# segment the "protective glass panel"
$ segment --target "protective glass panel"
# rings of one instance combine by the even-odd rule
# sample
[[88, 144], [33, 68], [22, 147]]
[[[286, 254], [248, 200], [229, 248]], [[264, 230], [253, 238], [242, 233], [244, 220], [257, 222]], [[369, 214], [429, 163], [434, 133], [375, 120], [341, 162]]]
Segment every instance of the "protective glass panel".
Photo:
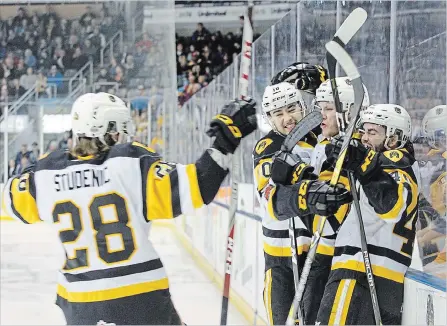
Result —
[[[341, 18], [340, 23], [342, 23], [346, 18], [355, 8], [360, 7], [366, 10], [368, 17], [366, 22], [347, 45], [346, 49], [353, 58], [355, 63], [359, 69], [364, 83], [367, 88], [370, 100], [370, 103], [386, 103], [388, 99], [389, 71], [389, 62], [390, 44], [389, 40], [390, 30], [390, 1], [347, 1], [341, 3]], [[340, 68], [340, 76], [345, 76], [345, 73]]]
[[419, 216], [416, 237], [424, 271], [440, 278], [446, 278], [446, 213], [447, 179], [446, 163], [447, 159], [446, 144], [447, 119], [446, 94], [446, 1], [403, 1], [397, 3], [396, 74], [396, 102], [406, 107], [412, 118], [414, 146], [416, 157], [419, 161], [421, 178], [419, 187], [421, 191]]

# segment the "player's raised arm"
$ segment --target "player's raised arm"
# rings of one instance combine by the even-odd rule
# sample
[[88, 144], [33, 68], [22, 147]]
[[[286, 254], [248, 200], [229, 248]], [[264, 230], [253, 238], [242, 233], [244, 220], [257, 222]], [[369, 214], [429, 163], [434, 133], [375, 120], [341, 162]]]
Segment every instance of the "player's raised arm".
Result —
[[184, 165], [155, 159], [153, 155], [141, 156], [140, 162], [143, 184], [144, 214], [147, 221], [158, 219], [172, 218], [184, 213], [188, 213], [197, 208], [209, 203], [213, 200], [228, 172], [229, 164], [229, 159], [239, 145], [242, 139], [256, 129], [255, 108], [256, 103], [252, 100], [235, 100], [224, 106], [220, 114], [214, 117], [210, 124], [215, 131], [215, 137], [212, 147], [204, 151], [200, 158], [193, 164]]

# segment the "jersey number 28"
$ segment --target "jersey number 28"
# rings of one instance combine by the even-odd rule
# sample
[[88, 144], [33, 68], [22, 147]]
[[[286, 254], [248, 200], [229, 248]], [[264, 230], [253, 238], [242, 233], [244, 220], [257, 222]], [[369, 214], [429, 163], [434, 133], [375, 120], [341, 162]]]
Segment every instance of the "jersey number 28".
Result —
[[[89, 217], [94, 233], [97, 253], [99, 258], [107, 264], [111, 264], [128, 260], [135, 250], [135, 244], [132, 229], [128, 226], [129, 218], [125, 198], [114, 192], [97, 196], [90, 202], [89, 209]], [[59, 231], [59, 237], [64, 244], [69, 244], [77, 241], [84, 229], [80, 208], [73, 201], [69, 200], [68, 201], [58, 202], [53, 209], [53, 219], [54, 223], [59, 223], [62, 215], [70, 215], [72, 227], [64, 229]], [[74, 256], [70, 257], [66, 253], [66, 262], [63, 270], [71, 270], [89, 266], [89, 253], [87, 247], [81, 247], [74, 250]], [[112, 207], [115, 211], [115, 221], [104, 221], [101, 209], [107, 207]], [[123, 245], [121, 249], [113, 250], [109, 248], [109, 237], [116, 236], [120, 237]]]

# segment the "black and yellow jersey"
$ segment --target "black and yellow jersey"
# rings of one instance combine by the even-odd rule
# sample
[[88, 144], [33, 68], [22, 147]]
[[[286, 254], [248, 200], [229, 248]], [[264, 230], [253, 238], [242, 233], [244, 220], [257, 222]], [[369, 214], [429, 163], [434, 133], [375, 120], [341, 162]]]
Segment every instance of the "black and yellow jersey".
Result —
[[98, 302], [161, 290], [168, 290], [168, 279], [163, 265], [148, 238], [148, 232], [152, 221], [159, 219], [171, 219], [183, 213], [188, 213], [212, 201], [227, 173], [214, 159], [213, 150], [207, 150], [194, 164], [184, 165], [163, 161], [160, 156], [151, 149], [137, 142], [114, 145], [108, 151], [96, 157], [74, 157], [66, 151], [56, 151], [40, 159], [33, 168], [21, 175], [13, 177], [6, 183], [2, 198], [2, 206], [7, 216], [27, 224], [45, 222], [53, 224], [59, 233], [59, 237], [65, 251], [65, 261], [59, 273], [57, 292], [59, 298], [72, 303]]
[[[271, 130], [269, 133], [258, 141], [253, 151], [254, 171], [254, 177], [257, 196], [264, 212], [262, 220], [263, 238], [263, 245], [265, 260], [265, 269], [267, 270], [275, 266], [291, 266], [291, 245], [289, 235], [289, 220], [280, 220], [276, 215], [273, 200], [276, 186], [270, 178], [272, 158], [275, 153], [279, 151], [285, 138]], [[297, 252], [299, 256], [308, 251], [309, 245], [312, 234], [307, 229], [305, 222], [297, 216], [295, 218], [295, 236], [297, 240]], [[317, 142], [316, 137], [312, 132], [294, 146], [293, 152], [298, 154], [305, 163], [309, 164], [312, 151]]]
[[[317, 249], [317, 255], [332, 256], [334, 253], [335, 240], [337, 231], [346, 217], [351, 208], [351, 204], [346, 204], [341, 206], [335, 215], [327, 219]], [[330, 181], [334, 171], [333, 165], [328, 162], [325, 151], [326, 145], [331, 142], [327, 139], [322, 139], [316, 146], [311, 158], [311, 165], [315, 168], [314, 173], [318, 175], [318, 180], [325, 181]], [[338, 182], [343, 185], [346, 189], [350, 190], [350, 187], [346, 171], [342, 170]], [[312, 233], [315, 233], [319, 229], [319, 225], [321, 221], [321, 216], [315, 215], [312, 226]]]
[[427, 159], [420, 163], [421, 176], [422, 175], [420, 188], [422, 193], [439, 215], [445, 216], [447, 212], [447, 152], [441, 152], [441, 151], [432, 149], [427, 155]]
[[[418, 216], [418, 199], [419, 191], [417, 181], [419, 171], [418, 164], [413, 156], [405, 149], [386, 151], [378, 154], [382, 169], [365, 185], [356, 184], [359, 189], [359, 199], [373, 272], [377, 276], [399, 283], [403, 283], [405, 273], [411, 262], [415, 232], [415, 228]], [[341, 226], [336, 237], [334, 256], [332, 260], [332, 279], [359, 278], [364, 279], [365, 271], [362, 257], [358, 221], [355, 211], [352, 209]]]

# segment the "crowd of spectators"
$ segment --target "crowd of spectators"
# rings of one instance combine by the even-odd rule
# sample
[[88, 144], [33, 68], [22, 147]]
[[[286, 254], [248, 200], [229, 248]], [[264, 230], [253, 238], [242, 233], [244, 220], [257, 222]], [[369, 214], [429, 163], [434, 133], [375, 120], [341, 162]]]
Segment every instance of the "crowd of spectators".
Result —
[[233, 56], [239, 54], [241, 50], [243, 23], [243, 15], [240, 19], [241, 26], [234, 33], [230, 32], [224, 35], [220, 31], [210, 32], [202, 23], [198, 23], [196, 28], [191, 37], [176, 37], [176, 43], [177, 71], [177, 81], [179, 104], [181, 105], [200, 89], [205, 86], [228, 66], [233, 62]]
[[114, 14], [112, 18], [106, 2], [98, 13], [88, 6], [85, 13], [77, 19], [68, 20], [59, 16], [49, 4], [43, 14], [36, 11], [29, 13], [22, 7], [18, 8], [16, 16], [0, 21], [0, 83], [1, 87], [0, 102], [12, 102], [35, 85], [39, 95], [51, 97], [67, 91], [64, 79], [72, 76], [90, 60], [95, 64], [99, 64], [100, 56], [100, 49], [104, 47], [107, 39], [119, 30], [124, 22], [122, 16]]

